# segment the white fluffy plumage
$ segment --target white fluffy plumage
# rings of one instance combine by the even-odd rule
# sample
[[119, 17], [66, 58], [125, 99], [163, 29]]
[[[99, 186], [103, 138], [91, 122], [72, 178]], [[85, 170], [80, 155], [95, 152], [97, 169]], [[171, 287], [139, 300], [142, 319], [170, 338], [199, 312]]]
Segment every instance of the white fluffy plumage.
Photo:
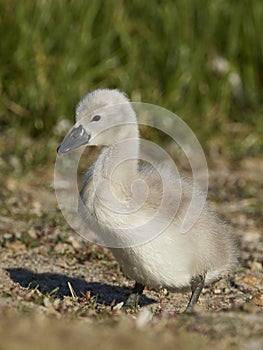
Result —
[[[180, 230], [183, 218], [191, 200], [192, 186], [190, 182], [182, 180], [182, 198], [178, 195], [174, 183], [175, 176], [170, 169], [158, 169], [159, 173], [150, 166], [140, 167], [138, 159], [140, 150], [138, 126], [136, 115], [127, 97], [117, 90], [100, 89], [87, 94], [80, 102], [76, 110], [76, 124], [83, 128], [80, 133], [88, 135], [86, 141], [81, 144], [103, 146], [98, 158], [88, 171], [81, 192], [81, 199], [80, 212], [87, 225], [109, 246], [125, 274], [140, 284], [158, 290], [163, 287], [170, 291], [176, 291], [191, 286], [194, 293], [193, 280], [198, 276], [204, 276], [204, 283], [209, 284], [227, 275], [234, 270], [237, 260], [237, 249], [235, 241], [227, 225], [220, 221], [215, 214], [206, 205], [194, 226], [185, 234], [181, 234]], [[165, 204], [166, 208], [172, 207], [177, 200], [179, 209], [171, 223], [163, 232], [147, 242], [142, 244], [134, 244], [134, 238], [126, 232], [136, 232], [135, 227], [141, 226], [155, 214], [162, 200], [162, 180], [171, 185], [171, 194]], [[147, 199], [138, 210], [127, 213], [123, 213], [118, 210], [112, 210], [110, 193], [114, 193], [114, 198], [120, 200], [121, 208], [130, 206], [133, 193], [130, 185], [139, 179], [145, 183], [149, 189]], [[60, 154], [69, 151], [71, 147], [63, 147], [63, 142]], [[158, 220], [165, 222], [166, 218], [165, 212]], [[137, 194], [145, 195], [143, 186]], [[129, 160], [119, 164], [124, 158]], [[148, 224], [147, 231], [151, 228]], [[112, 171], [117, 164], [116, 170]]]

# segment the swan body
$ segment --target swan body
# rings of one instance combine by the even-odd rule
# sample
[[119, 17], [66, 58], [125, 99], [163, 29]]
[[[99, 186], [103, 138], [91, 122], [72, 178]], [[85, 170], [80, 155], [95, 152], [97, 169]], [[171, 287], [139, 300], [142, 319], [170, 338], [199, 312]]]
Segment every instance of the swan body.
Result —
[[[147, 165], [139, 166], [140, 149], [138, 125], [136, 115], [127, 97], [117, 90], [100, 89], [92, 92], [83, 97], [76, 109], [76, 126], [64, 140], [58, 149], [58, 153], [64, 153], [84, 145], [97, 145], [103, 147], [96, 161], [88, 170], [80, 195], [80, 215], [91, 230], [95, 232], [112, 251], [125, 274], [136, 281], [135, 293], [141, 293], [145, 285], [156, 290], [165, 288], [171, 292], [191, 287], [192, 295], [188, 308], [194, 307], [204, 284], [209, 284], [229, 274], [235, 267], [237, 259], [237, 250], [235, 241], [229, 230], [206, 205], [197, 221], [186, 234], [181, 234], [181, 224], [192, 197], [192, 184], [186, 180], [182, 180], [182, 196], [176, 188], [177, 175], [163, 165], [156, 168]], [[163, 179], [169, 188], [169, 194], [165, 200], [165, 209], [153, 225], [147, 224], [156, 213], [161, 204], [164, 194]], [[159, 224], [162, 229], [159, 234], [150, 234]], [[170, 218], [175, 209], [176, 215]], [[140, 241], [144, 234], [146, 239]], [[133, 197], [137, 198], [133, 204]]]

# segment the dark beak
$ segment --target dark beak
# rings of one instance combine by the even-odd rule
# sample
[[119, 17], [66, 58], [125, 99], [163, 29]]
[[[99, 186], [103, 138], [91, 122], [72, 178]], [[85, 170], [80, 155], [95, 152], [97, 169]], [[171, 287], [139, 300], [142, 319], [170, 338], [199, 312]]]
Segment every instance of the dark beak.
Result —
[[57, 154], [62, 154], [70, 151], [84, 145], [88, 144], [90, 139], [90, 135], [86, 132], [82, 125], [78, 125], [80, 126], [73, 128], [70, 132], [64, 139], [60, 145], [57, 149]]

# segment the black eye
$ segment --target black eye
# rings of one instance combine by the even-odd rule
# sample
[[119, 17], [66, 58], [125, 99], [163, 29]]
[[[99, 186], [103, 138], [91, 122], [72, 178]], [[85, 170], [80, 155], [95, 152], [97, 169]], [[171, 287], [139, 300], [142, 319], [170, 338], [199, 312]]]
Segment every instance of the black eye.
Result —
[[101, 117], [100, 115], [96, 115], [92, 118], [91, 122], [95, 121], [99, 121]]

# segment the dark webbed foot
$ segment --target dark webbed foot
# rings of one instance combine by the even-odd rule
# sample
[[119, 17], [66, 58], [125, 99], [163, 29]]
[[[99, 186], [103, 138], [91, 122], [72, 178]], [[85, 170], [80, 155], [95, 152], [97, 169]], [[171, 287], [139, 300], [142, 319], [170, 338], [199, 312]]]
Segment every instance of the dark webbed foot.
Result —
[[144, 289], [144, 285], [140, 284], [141, 283], [136, 282], [131, 294], [130, 294], [125, 303], [124, 307], [128, 307], [134, 309], [136, 309], [137, 308], [139, 303], [140, 297]]
[[205, 274], [201, 274], [192, 278], [191, 283], [191, 288], [192, 292], [190, 300], [184, 312], [191, 312], [193, 309], [195, 305], [198, 300], [204, 286], [205, 280]]

